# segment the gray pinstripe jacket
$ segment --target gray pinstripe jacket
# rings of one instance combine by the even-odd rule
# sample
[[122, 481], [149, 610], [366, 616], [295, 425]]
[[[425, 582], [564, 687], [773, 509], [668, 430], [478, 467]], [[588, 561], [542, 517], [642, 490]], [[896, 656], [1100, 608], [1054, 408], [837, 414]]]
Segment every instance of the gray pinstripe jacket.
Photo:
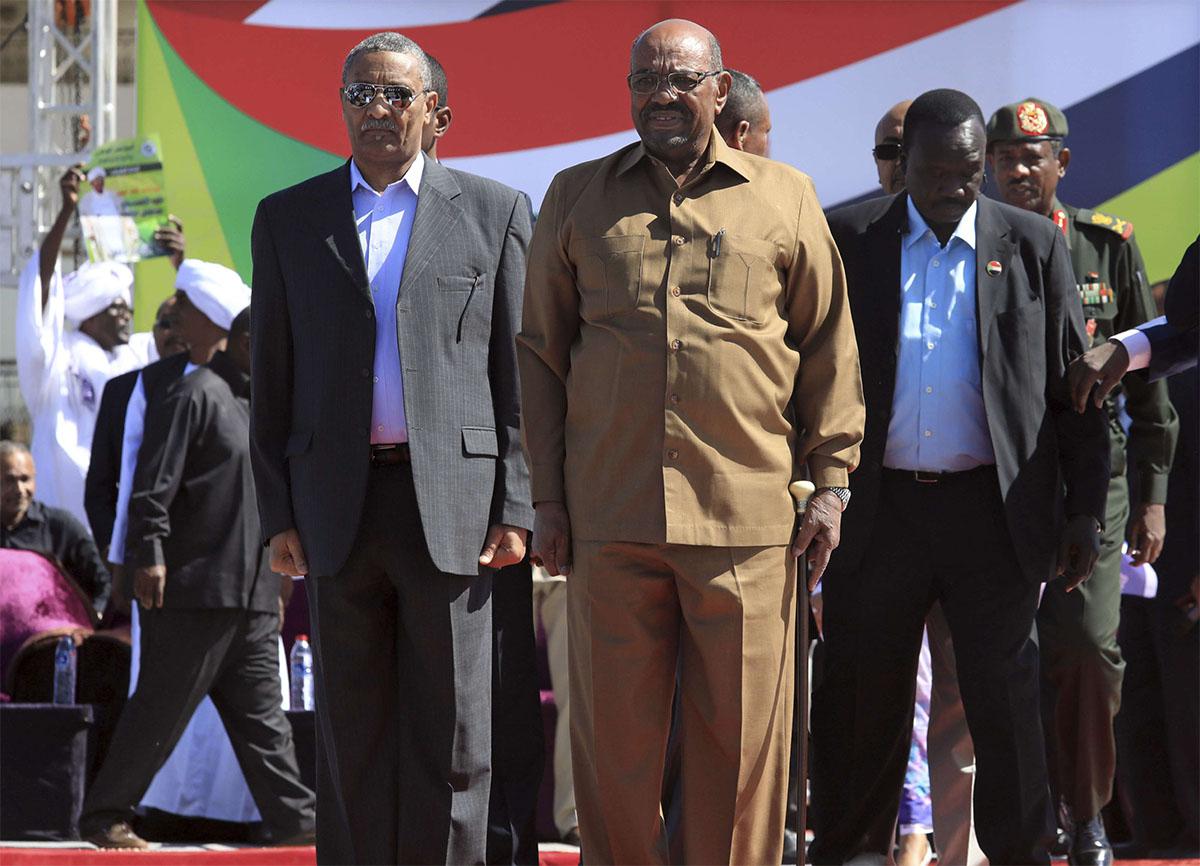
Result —
[[[425, 537], [434, 563], [443, 572], [474, 575], [487, 527], [494, 522], [532, 528], [529, 480], [519, 434], [519, 389], [513, 341], [520, 319], [531, 211], [524, 195], [499, 183], [426, 161], [397, 304], [398, 340], [404, 371], [404, 404], [416, 491]], [[312, 575], [332, 575], [346, 562], [358, 528], [367, 485], [375, 335], [374, 306], [356, 232], [348, 163], [267, 197], [259, 205], [253, 226], [252, 399], [251, 446], [264, 537], [295, 527], [299, 531]]]

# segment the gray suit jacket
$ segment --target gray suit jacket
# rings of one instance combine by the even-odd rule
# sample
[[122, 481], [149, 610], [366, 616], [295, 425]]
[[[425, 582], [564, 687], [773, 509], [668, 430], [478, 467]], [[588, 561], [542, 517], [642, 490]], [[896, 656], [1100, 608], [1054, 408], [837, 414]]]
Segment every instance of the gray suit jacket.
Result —
[[[435, 565], [445, 573], [477, 574], [478, 557], [489, 523], [532, 527], [528, 472], [521, 450], [514, 338], [519, 324], [530, 223], [528, 200], [512, 188], [426, 160], [397, 305], [398, 334], [413, 477], [426, 540]], [[368, 478], [375, 328], [373, 303], [356, 229], [347, 164], [267, 197], [259, 205], [253, 228], [252, 354], [253, 358], [252, 455], [264, 536], [294, 527], [299, 531], [312, 575], [333, 575], [346, 561], [358, 530]]]

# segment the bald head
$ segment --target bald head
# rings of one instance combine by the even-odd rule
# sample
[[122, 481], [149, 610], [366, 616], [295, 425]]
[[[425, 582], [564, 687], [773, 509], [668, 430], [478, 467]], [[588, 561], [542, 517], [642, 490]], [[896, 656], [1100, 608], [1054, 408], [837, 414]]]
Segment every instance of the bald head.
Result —
[[722, 69], [720, 46], [711, 32], [693, 22], [673, 18], [657, 24], [640, 34], [632, 45], [630, 83], [632, 120], [646, 151], [664, 164], [680, 183], [693, 171], [708, 146], [716, 117], [724, 107], [731, 82], [730, 75]]
[[708, 64], [704, 71], [722, 69], [721, 49], [718, 40], [709, 30], [694, 22], [684, 19], [667, 19], [652, 26], [644, 31], [634, 40], [631, 50], [631, 72], [637, 68], [635, 64], [639, 45], [648, 39], [656, 43], [686, 42], [691, 41], [705, 54]]
[[912, 104], [912, 100], [904, 100], [895, 105], [881, 118], [876, 127], [874, 140], [877, 145], [886, 140], [894, 140], [898, 142], [901, 140], [904, 118], [910, 105]]
[[904, 189], [904, 177], [900, 166], [899, 151], [902, 143], [904, 119], [912, 100], [904, 100], [895, 105], [881, 118], [876, 127], [874, 138], [875, 149], [874, 154], [880, 186], [889, 194], [894, 194]]

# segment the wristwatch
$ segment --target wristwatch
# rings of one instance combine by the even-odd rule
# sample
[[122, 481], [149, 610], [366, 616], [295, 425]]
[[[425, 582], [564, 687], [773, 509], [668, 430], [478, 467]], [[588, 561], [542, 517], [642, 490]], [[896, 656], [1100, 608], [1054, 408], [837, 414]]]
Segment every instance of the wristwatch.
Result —
[[831, 492], [841, 501], [843, 511], [847, 508], [851, 497], [851, 492], [849, 488], [843, 487], [828, 486], [817, 489], [818, 493], [824, 490]]

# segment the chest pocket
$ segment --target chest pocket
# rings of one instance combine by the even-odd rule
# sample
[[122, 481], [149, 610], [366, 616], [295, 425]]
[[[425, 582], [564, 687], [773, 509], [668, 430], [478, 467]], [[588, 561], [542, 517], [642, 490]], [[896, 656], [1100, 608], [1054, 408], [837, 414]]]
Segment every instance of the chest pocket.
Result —
[[644, 235], [624, 235], [585, 239], [576, 266], [577, 285], [581, 298], [581, 312], [585, 320], [592, 321], [607, 319], [636, 309], [641, 292], [643, 251], [645, 240]]
[[775, 244], [763, 240], [734, 235], [724, 235], [718, 251], [711, 241], [708, 247], [708, 299], [711, 309], [730, 319], [756, 325], [764, 323], [773, 311], [781, 289], [778, 271], [775, 264], [778, 250]]

